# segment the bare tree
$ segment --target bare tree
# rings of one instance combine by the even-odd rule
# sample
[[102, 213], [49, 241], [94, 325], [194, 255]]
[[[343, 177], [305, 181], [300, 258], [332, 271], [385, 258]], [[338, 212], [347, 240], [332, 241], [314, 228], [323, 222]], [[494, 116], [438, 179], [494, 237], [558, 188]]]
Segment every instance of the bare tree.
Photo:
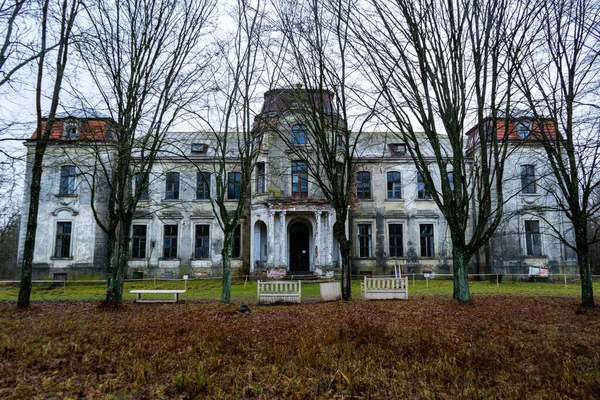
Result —
[[[462, 303], [471, 301], [467, 276], [470, 259], [489, 239], [501, 221], [503, 198], [502, 183], [508, 144], [506, 138], [486, 134], [485, 119], [490, 114], [491, 127], [496, 127], [501, 115], [510, 116], [511, 95], [514, 90], [515, 68], [519, 59], [527, 49], [532, 14], [536, 8], [527, 2], [504, 0], [490, 2], [477, 0], [454, 1], [428, 0], [416, 2], [408, 0], [383, 1], [371, 0], [368, 8], [355, 22], [354, 29], [362, 45], [362, 51], [376, 87], [383, 92], [384, 99], [382, 113], [388, 125], [404, 142], [433, 199], [446, 219], [451, 237], [454, 281], [454, 297]], [[477, 143], [471, 159], [465, 155], [465, 133], [469, 121], [478, 126]], [[476, 221], [470, 230], [472, 211], [476, 213]], [[475, 199], [478, 206], [477, 210], [471, 210]]]
[[[41, 31], [37, 75], [36, 92], [37, 127], [36, 131], [34, 155], [31, 170], [27, 217], [27, 228], [25, 237], [21, 276], [21, 284], [18, 299], [17, 306], [21, 308], [28, 307], [30, 302], [33, 257], [35, 248], [40, 191], [40, 186], [42, 174], [42, 164], [56, 115], [65, 70], [69, 57], [69, 48], [74, 23], [80, 4], [79, 0], [61, 2], [59, 10], [53, 10], [50, 1], [46, 0], [42, 3], [40, 27]], [[59, 29], [56, 33], [56, 60], [50, 109], [47, 119], [43, 117], [42, 111], [43, 81], [48, 71], [46, 63], [46, 52], [48, 48], [48, 34], [54, 32], [53, 27]], [[58, 16], [58, 25], [51, 17], [55, 11]]]
[[[352, 186], [357, 146], [366, 123], [372, 116], [371, 109], [365, 105], [367, 101], [360, 101], [360, 95], [365, 96], [365, 91], [357, 95], [358, 88], [353, 78], [358, 71], [352, 60], [351, 34], [347, 24], [354, 1], [338, 0], [327, 4], [314, 0], [291, 2], [283, 0], [276, 4], [276, 27], [281, 33], [285, 52], [280, 61], [281, 77], [290, 88], [297, 84], [296, 89], [288, 89], [289, 94], [286, 106], [294, 114], [292, 119], [282, 116], [263, 116], [261, 122], [266, 128], [275, 131], [287, 150], [304, 166], [311, 181], [315, 182], [327, 201], [335, 211], [336, 217], [333, 234], [340, 247], [342, 274], [342, 299], [351, 300], [351, 243], [346, 230], [351, 202]], [[304, 131], [290, 134], [296, 121], [301, 121]]]
[[43, 49], [39, 48], [32, 37], [32, 21], [35, 20], [35, 2], [28, 0], [15, 0], [13, 1], [3, 0], [0, 5], [0, 87], [12, 81], [14, 75], [22, 68], [50, 49], [55, 46], [50, 45]]
[[235, 25], [234, 33], [219, 43], [224, 63], [221, 79], [214, 97], [215, 106], [212, 118], [217, 120], [216, 124], [211, 123], [211, 118], [204, 118], [211, 128], [211, 141], [215, 148], [213, 160], [216, 193], [210, 199], [213, 210], [224, 236], [222, 255], [223, 272], [221, 302], [230, 304], [231, 292], [231, 263], [234, 233], [247, 206], [251, 188], [252, 173], [259, 153], [261, 137], [253, 133], [253, 127], [256, 90], [263, 74], [259, 65], [262, 59], [259, 44], [263, 33], [264, 11], [265, 3], [258, 1], [251, 5], [248, 0], [238, 0], [234, 8], [233, 18]]
[[[103, 0], [87, 8], [87, 22], [79, 49], [88, 71], [100, 93], [103, 105], [112, 121], [103, 131], [101, 139], [88, 142], [94, 161], [89, 179], [92, 196], [92, 210], [97, 223], [107, 236], [107, 291], [105, 305], [118, 306], [122, 301], [123, 280], [128, 264], [131, 225], [138, 202], [147, 189], [151, 171], [168, 131], [182, 114], [203, 92], [202, 77], [209, 62], [208, 52], [202, 47], [202, 41], [215, 7], [215, 0], [184, 0], [175, 2], [167, 0], [119, 1]], [[133, 189], [134, 176], [139, 180]], [[81, 93], [81, 98], [85, 99], [88, 93]]]
[[[600, 206], [596, 196], [600, 183], [599, 175], [600, 161], [600, 121], [597, 102], [598, 96], [600, 64], [600, 44], [598, 27], [600, 23], [600, 6], [597, 1], [581, 0], [556, 0], [542, 3], [540, 16], [534, 20], [542, 27], [534, 50], [528, 56], [519, 73], [519, 85], [528, 108], [540, 125], [547, 127], [534, 134], [542, 142], [550, 164], [550, 172], [553, 176], [552, 187], [544, 188], [553, 194], [560, 211], [564, 213], [573, 225], [574, 239], [552, 226], [555, 235], [567, 246], [576, 252], [582, 288], [581, 298], [583, 308], [590, 308], [594, 306], [593, 288], [591, 276], [590, 245], [600, 239], [600, 231], [597, 223]], [[553, 124], [542, 125], [539, 121], [551, 120]]]

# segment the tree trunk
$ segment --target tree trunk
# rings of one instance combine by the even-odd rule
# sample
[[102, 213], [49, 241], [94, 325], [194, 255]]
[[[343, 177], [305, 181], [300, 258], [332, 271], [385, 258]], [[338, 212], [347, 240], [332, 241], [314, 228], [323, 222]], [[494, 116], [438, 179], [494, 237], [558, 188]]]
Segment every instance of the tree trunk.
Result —
[[589, 254], [589, 248], [587, 234], [585, 224], [580, 227], [575, 227], [576, 237], [576, 250], [581, 283], [581, 307], [588, 309], [593, 308], [595, 305], [594, 301], [592, 277], [591, 276], [591, 266]]
[[349, 240], [344, 238], [340, 242], [340, 248], [342, 267], [342, 299], [348, 301], [352, 300], [351, 289], [351, 246]]
[[17, 307], [21, 308], [25, 308], [29, 306], [30, 302], [33, 261], [36, 239], [37, 223], [42, 172], [43, 172], [42, 163], [46, 145], [38, 142], [36, 146], [35, 158], [32, 167], [32, 171], [28, 212], [28, 218], [26, 236], [24, 244], [24, 249], [21, 274], [21, 280], [18, 298]]
[[106, 297], [104, 303], [105, 306], [113, 306], [117, 305], [115, 295], [116, 291], [115, 287], [117, 280], [116, 281], [117, 259], [117, 254], [116, 247], [118, 241], [116, 235], [113, 233], [108, 236], [106, 251], [106, 268], [107, 288]]
[[453, 262], [454, 288], [453, 297], [459, 301], [462, 304], [470, 302], [471, 298], [468, 279], [468, 269], [469, 257], [466, 256], [466, 252], [461, 248], [455, 245], [452, 250]]
[[231, 271], [231, 257], [233, 245], [233, 232], [224, 232], [224, 243], [222, 251], [223, 274], [222, 281], [222, 290], [221, 303], [229, 304], [231, 300], [231, 286], [232, 282]]
[[111, 307], [117, 307], [122, 304], [123, 294], [123, 286], [125, 274], [128, 266], [129, 252], [129, 233], [131, 228], [132, 222], [130, 218], [122, 218], [119, 224], [119, 228], [118, 237], [112, 239], [112, 246], [110, 246], [111, 239], [107, 248], [112, 250], [111, 262], [108, 267], [107, 274], [107, 296], [105, 301], [105, 305]]

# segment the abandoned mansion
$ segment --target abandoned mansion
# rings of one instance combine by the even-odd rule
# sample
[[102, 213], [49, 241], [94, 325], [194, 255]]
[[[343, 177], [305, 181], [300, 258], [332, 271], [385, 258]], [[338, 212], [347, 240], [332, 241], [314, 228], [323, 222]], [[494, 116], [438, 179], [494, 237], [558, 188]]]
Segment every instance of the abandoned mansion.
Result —
[[[309, 174], [306, 163], [296, 159], [289, 146], [303, 146], [309, 138], [306, 125], [291, 98], [291, 88], [267, 91], [259, 120], [278, 118], [288, 124], [275, 135], [273, 126], [254, 124], [262, 138], [242, 216], [234, 234], [232, 267], [239, 274], [260, 274], [272, 268], [285, 268], [288, 274], [317, 274], [340, 271], [339, 246], [333, 234], [336, 213]], [[227, 207], [235, 208], [239, 202], [241, 173], [236, 165], [236, 154], [227, 155], [229, 161], [220, 171], [215, 163], [218, 153], [214, 133], [174, 132], [168, 134], [152, 168], [149, 180], [137, 205], [131, 232], [122, 232], [131, 238], [128, 276], [201, 277], [221, 275], [223, 234], [211, 202], [216, 192], [216, 179], [225, 179]], [[352, 274], [390, 275], [398, 267], [403, 273], [424, 272], [448, 273], [452, 270], [451, 243], [445, 219], [439, 210], [403, 142], [389, 133], [363, 132], [358, 141], [352, 179], [352, 200], [345, 229], [352, 244]], [[44, 160], [34, 261], [34, 276], [41, 277], [65, 271], [72, 275], [104, 275], [107, 237], [95, 221], [94, 210], [101, 215], [106, 212], [107, 198], [91, 191], [88, 149], [99, 141], [110, 142], [110, 118], [82, 111], [63, 114], [56, 119]], [[487, 244], [471, 261], [471, 273], [526, 274], [533, 269], [542, 268], [558, 274], [576, 267], [576, 255], [552, 234], [550, 227], [569, 235], [570, 225], [565, 216], [551, 207], [557, 199], [546, 189], [547, 166], [544, 150], [531, 136], [531, 120], [521, 116], [507, 124], [513, 143], [528, 142], [511, 151], [506, 162], [503, 183], [505, 198], [503, 221]], [[26, 142], [28, 160], [19, 247], [21, 259], [26, 230], [29, 184], [35, 141]], [[474, 145], [472, 130], [465, 133], [466, 152]], [[91, 145], [89, 139], [93, 130], [105, 133]], [[132, 170], [131, 186], [141, 183]], [[281, 132], [286, 130], [290, 138], [282, 141]], [[477, 206], [474, 200], [471, 214]]]

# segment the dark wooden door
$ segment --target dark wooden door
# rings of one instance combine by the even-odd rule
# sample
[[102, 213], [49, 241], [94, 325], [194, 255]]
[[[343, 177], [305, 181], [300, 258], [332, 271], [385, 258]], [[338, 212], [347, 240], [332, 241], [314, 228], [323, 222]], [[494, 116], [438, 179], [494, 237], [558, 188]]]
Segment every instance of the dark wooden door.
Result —
[[290, 261], [290, 272], [296, 272], [309, 271], [309, 231], [307, 225], [301, 222], [296, 222], [290, 229], [290, 247], [289, 251]]

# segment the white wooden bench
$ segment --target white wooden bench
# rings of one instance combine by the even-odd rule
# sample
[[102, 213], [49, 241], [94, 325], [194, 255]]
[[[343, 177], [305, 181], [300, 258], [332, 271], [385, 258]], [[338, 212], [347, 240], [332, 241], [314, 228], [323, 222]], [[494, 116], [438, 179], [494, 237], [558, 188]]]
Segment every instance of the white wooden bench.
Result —
[[301, 303], [301, 281], [258, 281], [257, 283], [258, 302], [262, 304], [267, 304], [281, 302]]
[[[167, 302], [171, 302], [176, 303], [178, 300], [180, 292], [185, 294], [186, 290], [179, 290], [157, 289], [152, 290], [148, 289], [142, 290], [132, 290], [129, 292], [136, 295], [136, 302], [146, 303]], [[142, 294], [173, 294], [174, 296], [173, 300], [167, 299], [148, 299], [142, 300]]]
[[361, 293], [363, 298], [367, 300], [380, 299], [408, 299], [408, 277], [402, 278], [372, 277], [368, 277], [364, 276], [364, 281], [361, 285]]

